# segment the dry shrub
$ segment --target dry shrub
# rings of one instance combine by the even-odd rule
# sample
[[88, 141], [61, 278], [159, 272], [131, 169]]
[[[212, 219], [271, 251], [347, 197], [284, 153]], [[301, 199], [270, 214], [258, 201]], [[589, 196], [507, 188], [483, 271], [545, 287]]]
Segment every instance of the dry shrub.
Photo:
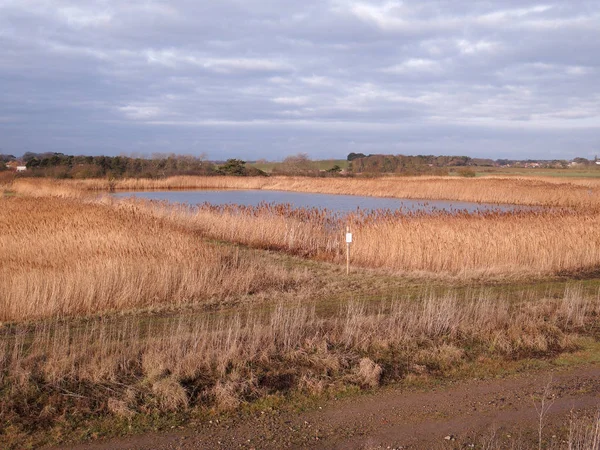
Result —
[[120, 417], [130, 418], [136, 413], [129, 408], [127, 402], [113, 397], [110, 397], [107, 402], [107, 407], [109, 412], [116, 415]]
[[152, 391], [158, 400], [163, 410], [172, 411], [180, 409], [186, 409], [188, 406], [188, 396], [182, 385], [173, 377], [167, 377], [152, 383]]
[[233, 370], [228, 376], [227, 380], [219, 380], [209, 392], [209, 396], [213, 397], [216, 408], [221, 411], [230, 411], [236, 409], [244, 400], [248, 396], [257, 391], [256, 385], [257, 381], [255, 377], [251, 374], [246, 377], [238, 370]]
[[298, 384], [298, 389], [299, 391], [309, 395], [318, 395], [322, 393], [325, 389], [328, 383], [323, 379], [317, 376], [312, 373], [304, 373], [300, 378]]
[[376, 387], [379, 385], [383, 371], [383, 368], [378, 364], [377, 364], [369, 358], [365, 357], [360, 359], [358, 366], [356, 370], [356, 374], [359, 382], [362, 386], [372, 387]]
[[3, 380], [8, 361], [8, 352], [7, 350], [8, 342], [4, 341], [0, 341], [0, 384]]
[[[0, 400], [0, 420], [14, 420], [24, 410], [28, 421], [50, 421], [73, 410], [104, 413], [111, 409], [116, 414], [128, 414], [124, 408], [152, 412], [213, 405], [218, 409], [235, 409], [243, 402], [267, 394], [298, 390], [317, 394], [329, 385], [345, 381], [368, 387], [380, 385], [384, 368], [399, 376], [405, 375], [405, 368], [412, 368], [412, 379], [417, 380], [418, 367], [446, 372], [465, 358], [494, 357], [513, 358], [550, 355], [573, 347], [575, 334], [592, 328], [597, 323], [598, 297], [585, 297], [582, 290], [574, 286], [567, 289], [562, 299], [546, 299], [525, 293], [523, 302], [496, 296], [486, 291], [439, 295], [429, 293], [419, 298], [397, 298], [384, 304], [357, 302], [340, 306], [340, 311], [317, 314], [314, 305], [279, 305], [272, 309], [240, 309], [234, 314], [226, 313], [208, 316], [195, 314], [162, 317], [155, 322], [147, 317], [119, 317], [88, 319], [79, 323], [50, 319], [39, 323], [14, 325], [0, 329], [0, 342], [5, 342], [4, 375], [0, 388], [5, 395]], [[570, 309], [566, 305], [576, 306], [582, 322], [578, 324], [568, 319]], [[38, 399], [41, 388], [53, 401], [44, 414], [45, 403]], [[96, 403], [89, 401], [91, 391]], [[185, 390], [180, 381], [185, 380]]]
[[447, 371], [461, 362], [464, 357], [464, 350], [453, 345], [444, 343], [443, 344], [430, 348], [419, 350], [414, 357], [415, 364], [413, 367], [417, 373], [422, 372], [422, 367], [435, 371]]
[[151, 381], [159, 380], [167, 376], [172, 367], [163, 348], [151, 346], [143, 353], [141, 366], [148, 380]]
[[211, 391], [214, 397], [217, 408], [222, 411], [228, 411], [236, 409], [240, 405], [241, 401], [240, 396], [239, 383], [230, 380], [224, 382], [218, 381]]

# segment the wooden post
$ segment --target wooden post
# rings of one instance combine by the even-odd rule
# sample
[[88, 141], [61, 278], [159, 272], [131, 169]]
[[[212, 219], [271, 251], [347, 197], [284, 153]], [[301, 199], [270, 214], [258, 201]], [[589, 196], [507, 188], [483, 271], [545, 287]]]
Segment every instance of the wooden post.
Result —
[[347, 264], [346, 270], [347, 268], [347, 275], [349, 275], [350, 255], [350, 250], [351, 238], [350, 229], [348, 225], [346, 228], [346, 236], [347, 252], [347, 256], [346, 260]]

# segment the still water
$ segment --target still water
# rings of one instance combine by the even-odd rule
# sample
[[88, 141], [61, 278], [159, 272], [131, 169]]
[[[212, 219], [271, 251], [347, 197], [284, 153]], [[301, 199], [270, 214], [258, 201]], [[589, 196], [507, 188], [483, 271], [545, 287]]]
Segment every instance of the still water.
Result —
[[408, 212], [425, 211], [423, 212], [444, 211], [452, 212], [463, 211], [471, 212], [484, 211], [499, 211], [506, 212], [526, 209], [521, 206], [485, 204], [451, 201], [429, 200], [415, 200], [344, 195], [339, 195], [259, 190], [190, 190], [186, 191], [158, 191], [128, 192], [113, 194], [117, 197], [133, 197], [194, 205], [209, 203], [214, 205], [235, 204], [250, 206], [256, 206], [263, 202], [270, 203], [288, 203], [297, 208], [312, 208], [327, 209], [335, 213], [346, 213], [355, 211], [359, 209], [365, 212], [378, 209], [401, 210]]

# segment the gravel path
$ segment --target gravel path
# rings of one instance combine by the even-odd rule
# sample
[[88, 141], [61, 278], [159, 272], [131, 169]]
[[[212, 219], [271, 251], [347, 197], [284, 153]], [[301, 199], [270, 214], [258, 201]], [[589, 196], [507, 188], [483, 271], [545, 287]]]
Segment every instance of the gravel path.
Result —
[[574, 369], [521, 375], [505, 379], [464, 381], [422, 392], [382, 389], [372, 394], [353, 398], [327, 402], [315, 410], [294, 415], [277, 411], [260, 413], [243, 421], [234, 419], [223, 422], [206, 423], [195, 427], [169, 433], [150, 434], [69, 447], [74, 450], [140, 449], [253, 449], [311, 448], [320, 449], [480, 448], [484, 442], [492, 437], [502, 448], [509, 447], [518, 440], [528, 448], [533, 442], [537, 443], [538, 417], [534, 397], [539, 399], [550, 380], [553, 399], [547, 403], [551, 405], [544, 419], [544, 437], [561, 447], [560, 436], [568, 427], [571, 414], [593, 414], [600, 406], [600, 366], [591, 365]]

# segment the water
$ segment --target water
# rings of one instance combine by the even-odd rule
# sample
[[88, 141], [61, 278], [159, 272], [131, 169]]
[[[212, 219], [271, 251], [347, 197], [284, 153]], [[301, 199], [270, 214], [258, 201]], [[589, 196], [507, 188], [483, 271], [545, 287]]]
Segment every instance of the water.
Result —
[[359, 209], [366, 212], [379, 209], [400, 210], [408, 212], [425, 211], [423, 212], [444, 211], [452, 212], [461, 211], [473, 212], [486, 211], [497, 211], [506, 212], [527, 209], [521, 206], [511, 205], [484, 204], [467, 202], [432, 200], [416, 200], [359, 196], [305, 193], [282, 191], [252, 190], [188, 190], [186, 191], [160, 191], [126, 192], [114, 194], [115, 197], [133, 197], [194, 205], [202, 204], [207, 202], [214, 205], [235, 204], [250, 206], [256, 206], [263, 202], [284, 204], [288, 203], [297, 208], [312, 208], [327, 209], [335, 213], [346, 213], [355, 211]]

